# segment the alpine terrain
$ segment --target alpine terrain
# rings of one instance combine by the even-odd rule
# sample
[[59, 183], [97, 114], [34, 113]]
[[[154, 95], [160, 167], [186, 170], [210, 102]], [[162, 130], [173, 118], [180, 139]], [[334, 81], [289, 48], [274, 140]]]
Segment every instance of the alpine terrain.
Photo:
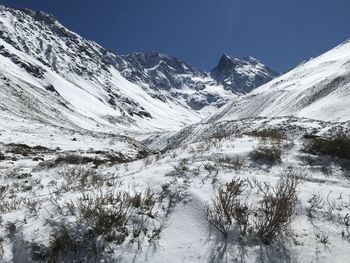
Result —
[[40, 11], [10, 8], [0, 5], [0, 262], [263, 262], [348, 262], [350, 243], [350, 41], [346, 41], [326, 53], [310, 59], [281, 75], [251, 56], [236, 58], [225, 53], [209, 73], [178, 59], [158, 52], [119, 54], [82, 37], [66, 28], [53, 16]]

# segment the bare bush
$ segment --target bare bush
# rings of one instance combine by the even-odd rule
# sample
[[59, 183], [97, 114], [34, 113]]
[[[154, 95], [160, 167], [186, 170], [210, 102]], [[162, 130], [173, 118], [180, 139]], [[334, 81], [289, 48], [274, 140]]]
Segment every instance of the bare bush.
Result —
[[49, 153], [54, 151], [54, 150], [47, 148], [43, 146], [37, 145], [39, 146], [34, 146], [32, 147], [25, 144], [20, 144], [10, 143], [5, 146], [6, 150], [6, 152], [19, 155], [26, 156], [33, 154], [42, 153]]
[[[295, 173], [291, 171], [287, 171], [274, 188], [270, 183], [261, 184], [239, 179], [234, 179], [223, 187], [219, 189], [218, 193], [210, 203], [205, 206], [205, 217], [208, 222], [226, 237], [228, 237], [230, 228], [235, 224], [238, 226], [241, 235], [253, 234], [265, 244], [269, 244], [285, 231], [290, 224], [294, 214], [297, 200], [297, 188], [299, 181]], [[249, 187], [258, 187], [258, 193], [262, 193], [262, 199], [254, 209], [253, 204], [247, 204], [242, 198], [242, 193]]]
[[153, 209], [156, 203], [156, 200], [154, 194], [149, 188], [143, 193], [141, 192], [137, 193], [132, 197], [130, 197], [130, 202], [133, 207], [137, 209], [139, 214], [143, 214], [148, 216], [152, 218], [156, 217], [155, 216], [153, 212]]
[[101, 256], [106, 248], [104, 244], [110, 244], [119, 245], [124, 242], [129, 233], [128, 229], [126, 225], [131, 215], [133, 209], [129, 200], [129, 195], [125, 193], [107, 193], [99, 192], [95, 194], [83, 194], [76, 204], [72, 202], [66, 202], [63, 206], [56, 202], [52, 202], [56, 207], [56, 211], [63, 215], [72, 217], [75, 220], [61, 221], [52, 221], [51, 223], [54, 229], [50, 237], [50, 243], [47, 248], [47, 253], [50, 259], [55, 262], [59, 262], [71, 256], [75, 259], [84, 259], [87, 253], [94, 256]]
[[238, 156], [232, 156], [226, 155], [226, 156], [218, 158], [216, 160], [222, 167], [232, 169], [236, 171], [237, 172], [241, 170], [245, 162], [245, 161], [242, 157]]
[[205, 211], [205, 216], [208, 222], [226, 237], [228, 236], [227, 227], [232, 225], [235, 221], [240, 226], [241, 232], [243, 235], [247, 229], [248, 223], [248, 207], [244, 204], [242, 202], [239, 197], [244, 190], [246, 186], [246, 181], [239, 179], [233, 179], [231, 182], [226, 184], [224, 188], [220, 188], [216, 197], [212, 200], [211, 204], [207, 204]]
[[167, 183], [162, 184], [162, 190], [160, 194], [160, 202], [164, 202], [164, 199], [168, 201], [166, 205], [161, 208], [165, 211], [165, 217], [168, 217], [172, 212], [173, 208], [185, 198], [186, 194], [185, 187], [182, 187], [172, 183], [171, 182], [167, 182]]
[[169, 176], [174, 178], [175, 181], [177, 177], [187, 177], [188, 172], [190, 171], [189, 166], [188, 160], [186, 159], [181, 159], [181, 160], [178, 164], [173, 166], [173, 170], [167, 173], [166, 176]]
[[315, 216], [316, 209], [317, 209], [324, 204], [323, 198], [318, 194], [313, 194], [311, 198], [308, 201], [309, 205], [305, 208], [308, 217], [311, 221]]
[[110, 194], [106, 193], [101, 193], [95, 196], [86, 195], [78, 202], [77, 207], [76, 214], [75, 214], [79, 221], [83, 221], [85, 225], [89, 228], [89, 230], [97, 236], [102, 235], [108, 235], [115, 234], [118, 240], [121, 241], [127, 234], [126, 223], [130, 215], [132, 209], [129, 203], [129, 196], [125, 193]]
[[262, 161], [262, 162], [271, 164], [273, 163], [277, 163], [281, 162], [281, 157], [282, 153], [281, 146], [282, 145], [276, 144], [269, 145], [264, 143], [260, 143], [250, 154], [250, 158], [254, 161]]
[[0, 236], [0, 256], [3, 256], [4, 253], [4, 249], [2, 244], [4, 239], [2, 239], [4, 238]]
[[99, 187], [103, 186], [104, 180], [105, 179], [102, 175], [98, 174], [95, 170], [78, 166], [73, 168], [69, 168], [64, 171], [60, 172], [59, 176], [63, 178], [67, 181], [66, 182], [69, 189], [84, 189], [94, 187]]
[[345, 228], [346, 229], [342, 231], [342, 237], [347, 239], [350, 243], [350, 214], [348, 213], [343, 217], [343, 221]]
[[244, 133], [247, 135], [264, 139], [268, 139], [276, 141], [281, 141], [287, 139], [287, 136], [284, 131], [283, 131], [276, 129], [269, 129], [267, 130], [260, 130], [252, 131], [248, 133]]
[[18, 197], [14, 195], [7, 198], [1, 198], [0, 201], [0, 212], [2, 212], [6, 213], [11, 211], [16, 210], [20, 208], [23, 202], [24, 201], [20, 198], [16, 198]]
[[303, 146], [303, 151], [315, 155], [328, 155], [335, 158], [350, 160], [350, 137], [341, 134], [331, 138], [313, 138], [306, 141]]
[[[332, 160], [336, 163], [341, 167], [346, 178], [350, 178], [350, 138], [343, 134], [339, 134], [332, 138], [327, 138], [313, 137], [307, 140], [303, 145], [302, 151], [313, 155], [320, 156], [329, 156], [334, 159]], [[332, 171], [331, 167], [324, 166], [323, 170], [327, 171], [327, 175], [331, 175]]]
[[220, 168], [217, 162], [213, 164], [208, 162], [209, 163], [203, 163], [203, 169], [208, 172], [208, 175], [206, 176], [202, 179], [202, 183], [204, 184], [206, 180], [211, 179], [211, 183], [214, 184], [217, 182], [217, 177], [219, 172], [219, 168]]
[[293, 172], [289, 172], [281, 178], [275, 188], [270, 186], [264, 193], [263, 198], [257, 211], [257, 215], [255, 221], [255, 226], [257, 230], [257, 234], [264, 244], [269, 244], [290, 225], [294, 213], [297, 200], [297, 188], [299, 181]]
[[148, 240], [149, 242], [153, 242], [159, 240], [160, 238], [160, 236], [163, 231], [167, 226], [163, 220], [159, 226], [154, 228], [152, 231], [151, 235], [150, 235]]
[[130, 159], [122, 154], [123, 153], [112, 152], [114, 153], [109, 153], [99, 156], [101, 157], [93, 156], [85, 156], [77, 154], [68, 153], [59, 155], [55, 159], [46, 161], [39, 163], [38, 168], [38, 169], [47, 168], [52, 168], [56, 167], [60, 165], [68, 164], [69, 165], [76, 165], [93, 164], [95, 169], [96, 168], [105, 164], [110, 164], [110, 165], [118, 163], [125, 163], [129, 161], [130, 161]]
[[[147, 238], [151, 238], [158, 230], [158, 216], [155, 210], [156, 199], [154, 194], [149, 188], [146, 191], [137, 193], [132, 196], [125, 192], [111, 192], [97, 191], [93, 193], [83, 193], [81, 197], [76, 201], [64, 202], [63, 204], [53, 197], [51, 201], [55, 208], [57, 213], [61, 215], [60, 220], [54, 220], [53, 215], [50, 220], [54, 230], [50, 237], [50, 244], [45, 249], [45, 253], [41, 253], [42, 249], [35, 253], [40, 255], [44, 254], [54, 262], [60, 262], [72, 258], [83, 261], [89, 258], [95, 262], [97, 262], [105, 255], [114, 251], [116, 247], [126, 242], [128, 236], [130, 242], [138, 241], [139, 246], [141, 246], [140, 240]], [[132, 235], [130, 238], [130, 230], [132, 230]]]
[[31, 199], [27, 198], [27, 199], [23, 201], [24, 204], [28, 211], [31, 216], [37, 216], [38, 213], [41, 207], [41, 204], [35, 199]]

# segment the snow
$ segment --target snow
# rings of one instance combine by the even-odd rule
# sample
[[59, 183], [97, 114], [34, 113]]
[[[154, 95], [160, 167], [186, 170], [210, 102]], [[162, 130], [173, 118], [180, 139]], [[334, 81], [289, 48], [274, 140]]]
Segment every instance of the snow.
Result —
[[350, 42], [344, 42], [344, 43], [316, 58], [307, 61], [294, 69], [264, 85], [257, 88], [247, 95], [235, 99], [206, 120], [206, 121], [233, 120], [242, 118], [267, 116], [271, 117], [278, 116], [296, 116], [328, 121], [347, 121], [350, 117], [350, 78]]
[[[283, 155], [283, 164], [274, 166], [257, 166], [247, 157], [249, 153], [259, 142], [258, 138], [246, 136], [244, 137], [229, 137], [214, 144], [208, 140], [209, 148], [201, 150], [203, 142], [189, 144], [167, 152], [157, 158], [151, 156], [151, 161], [134, 161], [126, 165], [102, 166], [97, 171], [102, 174], [113, 173], [119, 176], [119, 188], [129, 191], [140, 190], [150, 187], [158, 195], [161, 191], [163, 184], [172, 180], [166, 174], [184, 158], [188, 159], [189, 169], [198, 169], [198, 174], [188, 173], [188, 179], [177, 178], [170, 186], [183, 195], [182, 199], [171, 211], [170, 216], [165, 218], [166, 227], [162, 232], [159, 241], [155, 244], [147, 246], [143, 241], [141, 250], [127, 241], [114, 254], [121, 262], [164, 262], [164, 257], [169, 262], [227, 262], [238, 261], [245, 259], [245, 262], [265, 262], [266, 258], [271, 257], [272, 262], [279, 259], [283, 261], [302, 262], [306, 257], [312, 262], [326, 262], [330, 260], [337, 262], [345, 262], [349, 245], [348, 241], [342, 239], [341, 233], [344, 225], [337, 218], [344, 215], [348, 212], [350, 199], [350, 182], [344, 179], [340, 170], [334, 165], [331, 178], [320, 171], [320, 167], [306, 165], [301, 158], [299, 139], [285, 142], [294, 146], [285, 151]], [[242, 241], [241, 245], [234, 239], [230, 241], [223, 238], [220, 233], [210, 228], [204, 216], [204, 206], [213, 196], [219, 186], [229, 181], [234, 177], [257, 179], [262, 182], [270, 182], [274, 185], [287, 166], [297, 168], [303, 166], [302, 173], [306, 174], [298, 190], [299, 201], [297, 207], [297, 212], [291, 226], [290, 234], [284, 237], [283, 241], [279, 241], [269, 246], [251, 241]], [[330, 205], [326, 202], [323, 208], [319, 208], [314, 222], [328, 238], [328, 244], [316, 243], [316, 237], [311, 223], [306, 216], [305, 208], [309, 205], [308, 200], [314, 194], [320, 194], [325, 201], [335, 202], [342, 210], [332, 212], [332, 218], [327, 219], [325, 214]], [[220, 169], [217, 178], [217, 182], [213, 184], [208, 172], [203, 169], [203, 165], [211, 160], [209, 156], [222, 156], [224, 155], [238, 155], [247, 160], [241, 171], [235, 172], [229, 169]], [[45, 182], [50, 182], [51, 178], [57, 178], [57, 169], [35, 171], [33, 162], [26, 159], [21, 158], [13, 164], [7, 161], [1, 163], [1, 169], [15, 168], [21, 171], [27, 170], [36, 178], [40, 178], [45, 187], [41, 190], [36, 190], [35, 196], [46, 197], [49, 187]], [[27, 217], [28, 224], [22, 224], [18, 230], [26, 237], [42, 244], [48, 241], [43, 236], [51, 232], [49, 225], [44, 226], [45, 210], [40, 210], [40, 217]], [[10, 248], [13, 244], [5, 239], [5, 262], [11, 262], [13, 255]], [[19, 223], [25, 215], [25, 207], [15, 213]], [[66, 192], [63, 198], [67, 200], [75, 200], [75, 192]], [[13, 213], [3, 215], [4, 220], [13, 221]], [[50, 204], [45, 202], [46, 210], [51, 211]], [[255, 194], [251, 193], [251, 201], [256, 202]], [[32, 194], [23, 192], [24, 197]], [[283, 247], [285, 253], [278, 252]]]
[[[345, 169], [334, 159], [323, 157], [315, 162], [316, 157], [302, 151], [305, 135], [331, 138], [339, 133], [350, 135], [350, 41], [346, 42], [326, 53], [302, 64], [296, 68], [243, 96], [237, 95], [237, 90], [244, 94], [258, 75], [271, 80], [276, 74], [252, 57], [237, 60], [226, 55], [222, 58], [237, 64], [237, 68], [224, 68], [232, 74], [222, 82], [216, 82], [211, 74], [200, 71], [181, 61], [158, 53], [121, 56], [105, 50], [97, 44], [83, 39], [43, 13], [53, 24], [48, 26], [44, 21], [38, 22], [29, 13], [0, 6], [0, 28], [9, 39], [0, 39], [0, 124], [0, 262], [30, 262], [34, 243], [41, 248], [50, 246], [54, 223], [77, 222], [78, 218], [58, 211], [57, 204], [77, 205], [79, 199], [104, 193], [116, 194], [125, 191], [130, 195], [150, 189], [155, 196], [154, 214], [144, 214], [134, 207], [126, 228], [129, 233], [122, 244], [108, 242], [101, 234], [96, 242], [107, 246], [101, 248], [102, 262], [306, 262], [347, 262], [350, 234], [345, 220], [350, 211], [350, 182]], [[286, 171], [291, 169], [300, 176], [297, 207], [290, 226], [270, 245], [263, 244], [255, 235], [240, 236], [234, 228], [226, 239], [207, 222], [204, 209], [221, 187], [234, 178], [248, 179], [254, 186], [242, 195], [253, 208], [259, 205], [262, 196], [253, 182], [276, 184]], [[276, 143], [282, 151], [281, 163], [268, 164], [254, 161], [249, 154], [262, 143], [269, 145]], [[103, 182], [77, 187], [80, 181], [66, 174], [71, 169], [90, 169], [89, 174], [97, 174]], [[57, 157], [72, 155], [97, 159], [85, 164], [55, 163]], [[47, 152], [11, 153], [11, 144], [48, 147]], [[277, 130], [286, 134], [286, 139], [277, 142], [272, 138], [260, 138], [255, 132]], [[244, 160], [241, 170], [226, 166], [218, 160], [226, 157], [238, 157]], [[318, 195], [322, 200], [311, 218], [307, 213], [312, 195]], [[136, 238], [134, 231], [138, 221], [146, 220], [146, 226]], [[30, 200], [37, 203], [39, 208], [34, 215], [26, 203]], [[209, 118], [203, 120], [231, 98], [233, 100]], [[151, 56], [152, 60], [137, 64], [134, 60]], [[237, 88], [236, 73], [244, 79]], [[98, 261], [87, 253], [84, 261]], [[35, 76], [35, 69], [43, 70], [42, 76]], [[154, 88], [153, 77], [162, 84]], [[157, 229], [161, 229], [160, 236], [152, 238]], [[107, 159], [121, 155], [125, 160]], [[153, 95], [163, 95], [166, 99], [158, 99]], [[51, 26], [61, 33], [53, 33]], [[207, 170], [210, 165], [215, 171]]]

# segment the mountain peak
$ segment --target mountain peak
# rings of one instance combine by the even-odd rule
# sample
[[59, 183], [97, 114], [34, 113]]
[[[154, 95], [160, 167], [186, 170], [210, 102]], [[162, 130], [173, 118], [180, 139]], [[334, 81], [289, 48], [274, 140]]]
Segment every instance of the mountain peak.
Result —
[[58, 20], [51, 14], [46, 13], [42, 11], [37, 11], [25, 8], [26, 9], [18, 9], [18, 10], [23, 12], [33, 17], [35, 20], [47, 23], [48, 24], [54, 24], [58, 22]]
[[220, 58], [218, 65], [215, 67], [222, 69], [223, 69], [234, 66], [234, 58], [230, 56], [225, 53], [224, 53]]
[[217, 66], [212, 70], [210, 74], [214, 80], [223, 85], [226, 89], [230, 90], [234, 93], [244, 94], [249, 92], [253, 89], [271, 80], [278, 75], [278, 74], [263, 64], [258, 60], [251, 56], [240, 58], [236, 58], [224, 53], [221, 57]]

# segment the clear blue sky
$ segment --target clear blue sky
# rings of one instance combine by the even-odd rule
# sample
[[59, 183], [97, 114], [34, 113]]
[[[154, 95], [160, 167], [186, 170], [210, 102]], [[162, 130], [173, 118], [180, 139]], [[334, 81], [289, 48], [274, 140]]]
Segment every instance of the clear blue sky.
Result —
[[103, 46], [114, 50], [121, 54], [137, 51], [143, 52], [152, 51], [158, 51], [181, 58], [189, 63], [206, 70], [210, 69], [215, 66], [220, 56], [225, 53], [240, 57], [248, 55], [254, 56], [274, 69], [281, 72], [310, 57], [315, 56], [335, 46], [350, 37], [350, 0], [98, 0], [0, 0], [4, 4], [11, 7], [25, 7], [51, 13], [61, 21], [65, 26], [86, 38], [96, 41]]

